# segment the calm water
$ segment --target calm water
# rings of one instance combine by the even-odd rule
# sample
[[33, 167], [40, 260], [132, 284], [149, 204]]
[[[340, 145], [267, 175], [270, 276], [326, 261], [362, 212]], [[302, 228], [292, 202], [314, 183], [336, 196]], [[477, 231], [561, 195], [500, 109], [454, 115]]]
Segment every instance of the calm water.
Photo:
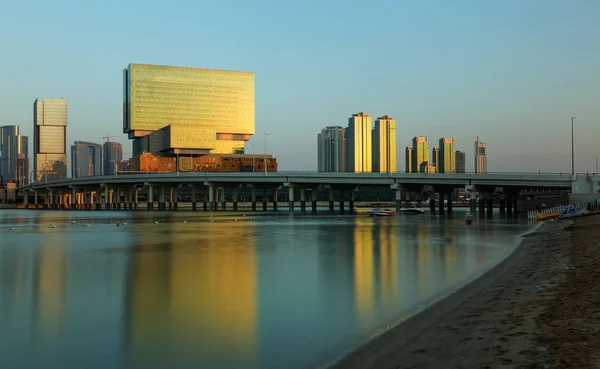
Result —
[[[460, 212], [452, 220], [433, 216], [400, 216], [373, 219], [366, 216], [288, 216], [284, 211], [277, 215], [229, 213], [152, 213], [31, 211], [0, 210], [0, 368], [287, 368], [292, 369], [322, 367], [357, 345], [490, 267], [514, 248], [517, 235], [523, 233], [529, 225], [506, 220], [477, 220], [467, 227]], [[116, 227], [117, 221], [128, 224]]]

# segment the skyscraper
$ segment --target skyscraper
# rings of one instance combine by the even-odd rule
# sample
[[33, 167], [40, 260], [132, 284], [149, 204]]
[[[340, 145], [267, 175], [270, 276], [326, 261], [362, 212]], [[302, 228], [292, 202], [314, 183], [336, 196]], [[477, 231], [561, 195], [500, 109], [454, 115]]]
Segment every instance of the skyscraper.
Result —
[[335, 126], [328, 126], [321, 130], [321, 131], [318, 135], [318, 172], [342, 172], [346, 171], [346, 145], [345, 130], [343, 127]]
[[412, 167], [413, 161], [412, 157], [413, 155], [413, 151], [411, 147], [406, 147], [405, 152], [405, 169], [406, 173], [411, 173], [413, 172]]
[[117, 142], [110, 142], [108, 141], [103, 144], [103, 175], [113, 175], [117, 172], [119, 164], [123, 159], [122, 158], [123, 155], [122, 144]]
[[40, 102], [37, 98], [34, 103], [34, 151], [33, 155], [35, 176], [37, 181], [43, 181], [55, 179], [66, 178], [67, 174], [66, 139], [67, 115], [67, 101], [63, 99], [45, 99]]
[[[413, 138], [412, 143], [412, 172], [420, 172], [423, 163], [429, 163], [429, 154], [428, 141], [427, 137], [419, 136]], [[428, 167], [428, 171], [432, 168]]]
[[487, 160], [486, 143], [479, 141], [479, 137], [477, 135], [477, 139], [474, 146], [475, 162], [475, 173], [487, 173]]
[[434, 167], [435, 165], [435, 173], [438, 173], [440, 168], [440, 152], [439, 148], [433, 148], [432, 151], [432, 163]]
[[361, 112], [353, 115], [349, 119], [348, 127], [346, 131], [346, 172], [372, 172], [372, 125], [371, 118], [366, 114]]
[[396, 172], [396, 121], [390, 116], [386, 115], [377, 118], [375, 125], [372, 131], [372, 144], [373, 148], [372, 159], [373, 160], [372, 169], [374, 172], [391, 173]]
[[102, 175], [102, 146], [99, 144], [82, 141], [75, 141], [71, 148], [71, 169], [72, 177], [74, 178], [86, 176], [98, 176]]
[[29, 174], [28, 145], [28, 137], [19, 135], [19, 125], [8, 126], [0, 127], [0, 175], [5, 182], [14, 181], [24, 184], [28, 184]]
[[456, 159], [454, 138], [443, 137], [439, 139], [439, 144], [440, 156], [439, 160], [440, 162], [437, 166], [437, 173], [456, 173]]
[[456, 173], [465, 173], [466, 169], [466, 156], [464, 152], [460, 151], [456, 151]]

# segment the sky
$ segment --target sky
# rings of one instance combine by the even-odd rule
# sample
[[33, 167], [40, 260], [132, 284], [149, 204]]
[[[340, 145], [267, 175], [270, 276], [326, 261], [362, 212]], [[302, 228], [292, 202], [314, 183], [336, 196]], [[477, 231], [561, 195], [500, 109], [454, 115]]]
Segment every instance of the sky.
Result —
[[256, 133], [249, 142], [257, 153], [264, 153], [266, 130], [268, 152], [277, 158], [280, 170], [317, 170], [317, 133], [327, 125], [346, 126], [351, 113], [364, 112], [371, 116], [392, 115], [397, 121], [398, 171], [404, 171], [404, 150], [414, 136], [427, 136], [433, 148], [440, 137], [455, 137], [456, 149], [467, 153], [467, 171], [474, 170], [473, 147], [477, 136], [488, 145], [488, 172], [571, 172], [571, 116], [575, 117], [576, 172], [595, 171], [600, 138], [600, 0], [414, 0], [379, 0], [363, 1], [339, 0], [169, 1], [107, 0], [92, 2], [76, 0], [31, 1], [3, 1], [0, 13], [0, 125], [20, 124], [22, 134], [32, 136], [34, 98], [64, 98], [68, 100], [68, 146], [76, 139], [103, 143], [103, 135], [122, 135], [113, 139], [124, 144], [124, 153], [131, 153], [131, 143], [122, 132], [122, 71], [130, 62], [247, 71], [255, 72]]

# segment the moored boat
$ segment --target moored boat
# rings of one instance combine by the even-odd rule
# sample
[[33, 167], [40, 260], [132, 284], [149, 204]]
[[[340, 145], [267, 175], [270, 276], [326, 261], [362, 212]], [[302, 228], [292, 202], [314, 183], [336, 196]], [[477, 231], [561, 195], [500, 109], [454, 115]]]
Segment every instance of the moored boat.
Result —
[[368, 215], [373, 217], [382, 216], [389, 216], [393, 215], [394, 212], [392, 210], [388, 209], [373, 209], [368, 212]]
[[410, 214], [414, 215], [419, 214], [424, 214], [424, 212], [421, 208], [419, 203], [417, 202], [410, 202], [406, 208], [401, 208], [399, 211], [403, 214]]

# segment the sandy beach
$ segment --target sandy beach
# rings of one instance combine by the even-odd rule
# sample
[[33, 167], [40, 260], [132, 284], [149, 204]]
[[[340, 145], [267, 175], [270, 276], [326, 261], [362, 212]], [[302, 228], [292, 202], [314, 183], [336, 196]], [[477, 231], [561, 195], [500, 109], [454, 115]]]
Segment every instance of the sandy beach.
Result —
[[506, 259], [478, 279], [457, 292], [369, 342], [333, 365], [331, 369], [443, 368], [600, 368], [600, 285], [598, 281], [600, 272], [600, 215], [577, 219], [573, 227], [566, 221], [555, 221], [544, 224], [534, 233], [526, 235], [520, 246]]

